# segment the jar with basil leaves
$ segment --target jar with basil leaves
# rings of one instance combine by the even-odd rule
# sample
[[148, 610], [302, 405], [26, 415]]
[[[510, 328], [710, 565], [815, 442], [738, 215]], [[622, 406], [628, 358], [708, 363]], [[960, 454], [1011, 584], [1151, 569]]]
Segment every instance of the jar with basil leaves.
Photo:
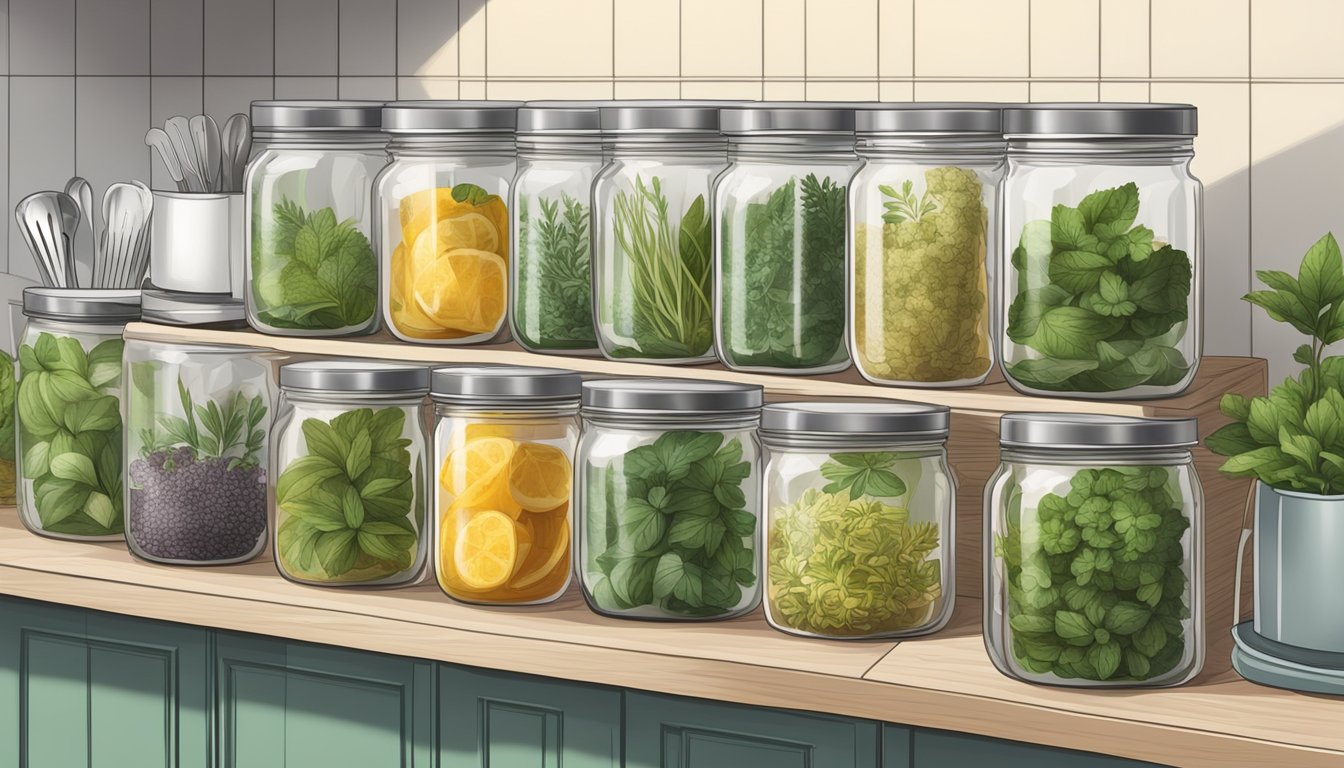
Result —
[[955, 483], [945, 454], [950, 412], [946, 407], [908, 403], [822, 402], [767, 405], [763, 410], [760, 435], [765, 451], [765, 602], [767, 622], [785, 633], [833, 639], [864, 639], [915, 636], [937, 631], [950, 620], [954, 599]]
[[286, 364], [280, 368], [281, 395], [273, 436], [271, 474], [275, 479], [275, 562], [283, 577], [305, 584], [344, 586], [393, 586], [415, 582], [422, 574], [427, 555], [426, 517], [427, 509], [426, 480], [427, 443], [422, 421], [422, 405], [429, 386], [429, 369], [419, 366], [367, 361], [332, 360]]
[[577, 566], [586, 600], [592, 609], [604, 615], [651, 620], [690, 621], [732, 618], [751, 611], [759, 602], [758, 553], [760, 548], [758, 449], [756, 432], [763, 397], [760, 386], [704, 381], [636, 379], [585, 381], [582, 391], [583, 428], [576, 460], [576, 501], [579, 525]]

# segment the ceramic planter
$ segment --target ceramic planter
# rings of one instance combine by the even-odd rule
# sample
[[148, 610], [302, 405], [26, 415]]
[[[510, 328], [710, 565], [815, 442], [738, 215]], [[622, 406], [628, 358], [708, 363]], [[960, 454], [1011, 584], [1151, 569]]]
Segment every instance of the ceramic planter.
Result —
[[1255, 632], [1264, 638], [1297, 647], [1328, 652], [1344, 652], [1344, 496], [1323, 496], [1277, 489], [1258, 482], [1256, 493], [1254, 567]]

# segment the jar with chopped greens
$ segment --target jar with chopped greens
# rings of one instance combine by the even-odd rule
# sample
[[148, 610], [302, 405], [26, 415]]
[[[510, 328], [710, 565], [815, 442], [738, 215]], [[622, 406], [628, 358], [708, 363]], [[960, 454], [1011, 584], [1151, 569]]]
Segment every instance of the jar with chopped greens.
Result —
[[1199, 439], [1195, 419], [1161, 419], [1073, 414], [1007, 414], [1000, 420], [1001, 464], [986, 486], [984, 636], [990, 658], [1002, 673], [1028, 682], [1077, 687], [1150, 687], [1180, 685], [1200, 672], [1204, 656], [1202, 558], [1203, 495], [1190, 452]]
[[887, 105], [856, 113], [857, 151], [863, 163], [850, 183], [851, 260], [851, 296], [850, 319], [854, 362], [863, 377], [877, 384], [934, 387], [969, 386], [985, 381], [992, 366], [991, 297], [995, 191], [1004, 166], [1000, 108], [987, 105]]
[[1019, 392], [1110, 400], [1167, 397], [1184, 391], [1196, 375], [1201, 355], [1202, 184], [1190, 173], [1197, 109], [1185, 104], [1103, 104], [1028, 105], [1005, 110], [1008, 169], [1003, 185], [1003, 283], [998, 342], [1005, 377]]
[[582, 392], [583, 428], [576, 457], [577, 567], [586, 601], [597, 613], [624, 618], [677, 621], [699, 621], [730, 618], [752, 611], [760, 599], [758, 555], [761, 541], [757, 429], [763, 393], [759, 386], [704, 381], [631, 379], [584, 382]]
[[954, 598], [955, 484], [946, 457], [949, 413], [946, 407], [893, 403], [788, 403], [764, 407], [760, 434], [765, 451], [765, 604], [768, 623], [786, 633], [834, 639], [890, 638], [927, 634], [942, 628], [951, 616]]
[[845, 337], [845, 232], [846, 184], [857, 162], [853, 149], [853, 109], [806, 103], [767, 103], [722, 109], [720, 116], [721, 130], [729, 139], [729, 168], [717, 179], [714, 190], [715, 250], [716, 347], [719, 358], [731, 369], [805, 375], [840, 370], [850, 364]]
[[713, 360], [713, 277], [710, 196], [712, 182], [726, 163], [725, 143], [718, 130], [718, 102], [651, 101], [622, 103], [600, 108], [603, 141], [609, 150], [608, 161], [593, 183], [592, 198], [594, 311], [599, 350], [609, 359], [675, 364], [703, 363]]

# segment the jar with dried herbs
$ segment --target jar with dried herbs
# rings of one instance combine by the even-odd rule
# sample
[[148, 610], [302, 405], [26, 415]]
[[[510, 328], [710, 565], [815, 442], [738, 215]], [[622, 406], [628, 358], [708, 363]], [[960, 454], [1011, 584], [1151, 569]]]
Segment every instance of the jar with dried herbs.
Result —
[[842, 639], [900, 637], [934, 633], [950, 619], [954, 597], [954, 536], [955, 484], [947, 462], [948, 408], [915, 404], [914, 403], [792, 403], [766, 406], [762, 414], [761, 437], [765, 452], [765, 596], [767, 621], [774, 627], [790, 634]]
[[851, 326], [854, 362], [860, 373], [873, 383], [918, 386], [969, 386], [985, 381], [991, 368], [991, 281], [989, 254], [994, 252], [995, 189], [1003, 167], [1000, 108], [974, 105], [934, 107], [884, 105], [884, 109], [862, 110], [856, 114], [858, 153], [864, 162], [851, 182], [852, 268]]

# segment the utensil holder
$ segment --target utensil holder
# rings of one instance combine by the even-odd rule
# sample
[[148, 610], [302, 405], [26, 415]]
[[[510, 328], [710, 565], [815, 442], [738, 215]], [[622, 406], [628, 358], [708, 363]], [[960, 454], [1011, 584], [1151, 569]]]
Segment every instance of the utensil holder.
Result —
[[244, 295], [244, 206], [242, 193], [187, 193], [155, 190], [154, 195], [154, 214], [152, 223], [150, 280], [156, 288], [178, 292], [231, 295], [240, 301]]

